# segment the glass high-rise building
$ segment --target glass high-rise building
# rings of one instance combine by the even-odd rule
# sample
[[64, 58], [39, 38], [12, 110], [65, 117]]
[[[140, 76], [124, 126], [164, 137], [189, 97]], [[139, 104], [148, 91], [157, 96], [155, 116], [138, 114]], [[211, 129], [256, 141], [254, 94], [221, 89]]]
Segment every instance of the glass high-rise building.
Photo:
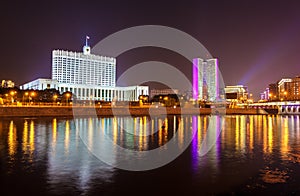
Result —
[[219, 88], [218, 69], [218, 59], [215, 58], [211, 59], [207, 59], [205, 60], [200, 58], [196, 58], [194, 59], [193, 60], [193, 98], [196, 100], [215, 101], [218, 97], [219, 99]]

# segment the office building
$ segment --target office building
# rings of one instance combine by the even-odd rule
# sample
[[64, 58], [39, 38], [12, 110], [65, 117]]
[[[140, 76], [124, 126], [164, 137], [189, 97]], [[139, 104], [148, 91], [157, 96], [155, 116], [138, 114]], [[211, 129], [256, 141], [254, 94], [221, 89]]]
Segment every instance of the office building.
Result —
[[278, 83], [279, 98], [281, 101], [286, 100], [287, 100], [288, 96], [287, 98], [288, 95], [289, 83], [292, 82], [292, 79], [288, 78], [285, 78], [281, 79]]
[[149, 86], [143, 86], [116, 87], [116, 59], [112, 57], [108, 57], [96, 55], [90, 53], [91, 50], [86, 41], [86, 44], [83, 48], [83, 52], [76, 52], [60, 50], [54, 50], [52, 53], [52, 79], [44, 79], [40, 78], [22, 85], [20, 88], [25, 90], [28, 89], [41, 90], [53, 88], [59, 90], [61, 94], [68, 91], [73, 93], [78, 100], [83, 100], [124, 101], [138, 101], [139, 95], [149, 95]]
[[152, 89], [150, 92], [150, 97], [152, 98], [156, 95], [164, 95], [173, 94], [177, 94], [177, 95], [179, 94], [179, 90], [177, 89]]
[[[66, 51], [60, 50], [54, 50], [52, 53], [52, 79], [56, 80], [60, 83], [72, 84], [89, 85], [96, 85], [108, 87], [115, 87], [116, 75], [116, 59], [111, 57], [100, 56], [91, 54], [88, 52], [83, 53], [79, 52]], [[86, 46], [84, 49], [87, 50]]]
[[234, 102], [246, 102], [249, 98], [249, 96], [248, 87], [243, 85], [235, 85], [233, 86], [225, 86], [226, 100], [230, 102], [236, 101]]
[[219, 88], [218, 67], [218, 59], [208, 59], [204, 60], [200, 58], [196, 58], [194, 59], [193, 60], [193, 99], [198, 100], [213, 101], [211, 102], [216, 101], [219, 97]]

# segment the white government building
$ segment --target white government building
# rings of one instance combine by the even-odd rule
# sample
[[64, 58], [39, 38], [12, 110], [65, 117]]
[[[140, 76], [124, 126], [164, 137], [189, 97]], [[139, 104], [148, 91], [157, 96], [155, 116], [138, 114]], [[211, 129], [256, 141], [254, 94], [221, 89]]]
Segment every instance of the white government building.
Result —
[[49, 89], [53, 88], [59, 90], [61, 94], [68, 91], [76, 95], [77, 100], [82, 100], [125, 101], [138, 101], [139, 95], [149, 95], [149, 86], [139, 86], [117, 87], [116, 84], [116, 58], [96, 55], [90, 53], [91, 49], [86, 42], [86, 44], [83, 48], [83, 52], [76, 52], [60, 50], [54, 50], [52, 53], [52, 79], [46, 79], [40, 78], [22, 85], [20, 88], [24, 90], [30, 89], [39, 90]]

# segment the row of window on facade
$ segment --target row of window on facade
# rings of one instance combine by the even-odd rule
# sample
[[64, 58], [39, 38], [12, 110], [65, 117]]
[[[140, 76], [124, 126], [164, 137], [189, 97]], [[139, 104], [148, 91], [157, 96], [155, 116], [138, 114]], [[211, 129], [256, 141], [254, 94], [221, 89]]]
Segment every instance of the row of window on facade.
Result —
[[[126, 101], [136, 101], [137, 99], [137, 94], [136, 90], [122, 90], [102, 89], [94, 89], [84, 88], [60, 87], [60, 92], [65, 92], [69, 91], [76, 95], [76, 98], [83, 100], [100, 100], [111, 101], [114, 99], [118, 100], [117, 101], [121, 100]], [[142, 92], [141, 92], [142, 94], [144, 93]]]

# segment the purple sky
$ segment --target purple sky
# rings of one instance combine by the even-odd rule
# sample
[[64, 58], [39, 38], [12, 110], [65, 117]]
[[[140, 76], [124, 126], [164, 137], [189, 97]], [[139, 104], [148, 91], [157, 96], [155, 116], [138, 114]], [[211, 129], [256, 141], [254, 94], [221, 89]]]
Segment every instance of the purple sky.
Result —
[[[294, 1], [282, 1], [278, 3], [274, 1], [185, 1], [179, 3], [173, 1], [96, 1], [97, 3], [85, 1], [48, 1], [12, 3], [7, 1], [0, 6], [1, 34], [1, 64], [0, 79], [13, 79], [18, 85], [40, 77], [51, 77], [51, 50], [56, 49], [63, 49], [80, 51], [84, 43], [85, 35], [89, 35], [92, 46], [108, 35], [122, 29], [138, 25], [163, 25], [173, 27], [188, 33], [200, 41], [211, 53], [215, 57], [220, 58], [220, 68], [226, 85], [244, 84], [248, 86], [250, 91], [255, 95], [264, 90], [269, 83], [275, 82], [283, 77], [294, 77], [300, 74], [299, 54], [300, 48], [300, 2]], [[191, 78], [192, 65], [181, 56], [169, 51], [161, 49], [143, 48], [126, 52], [117, 59], [118, 76], [125, 70], [134, 64], [148, 60], [160, 60], [171, 64], [182, 70], [187, 76]]]

